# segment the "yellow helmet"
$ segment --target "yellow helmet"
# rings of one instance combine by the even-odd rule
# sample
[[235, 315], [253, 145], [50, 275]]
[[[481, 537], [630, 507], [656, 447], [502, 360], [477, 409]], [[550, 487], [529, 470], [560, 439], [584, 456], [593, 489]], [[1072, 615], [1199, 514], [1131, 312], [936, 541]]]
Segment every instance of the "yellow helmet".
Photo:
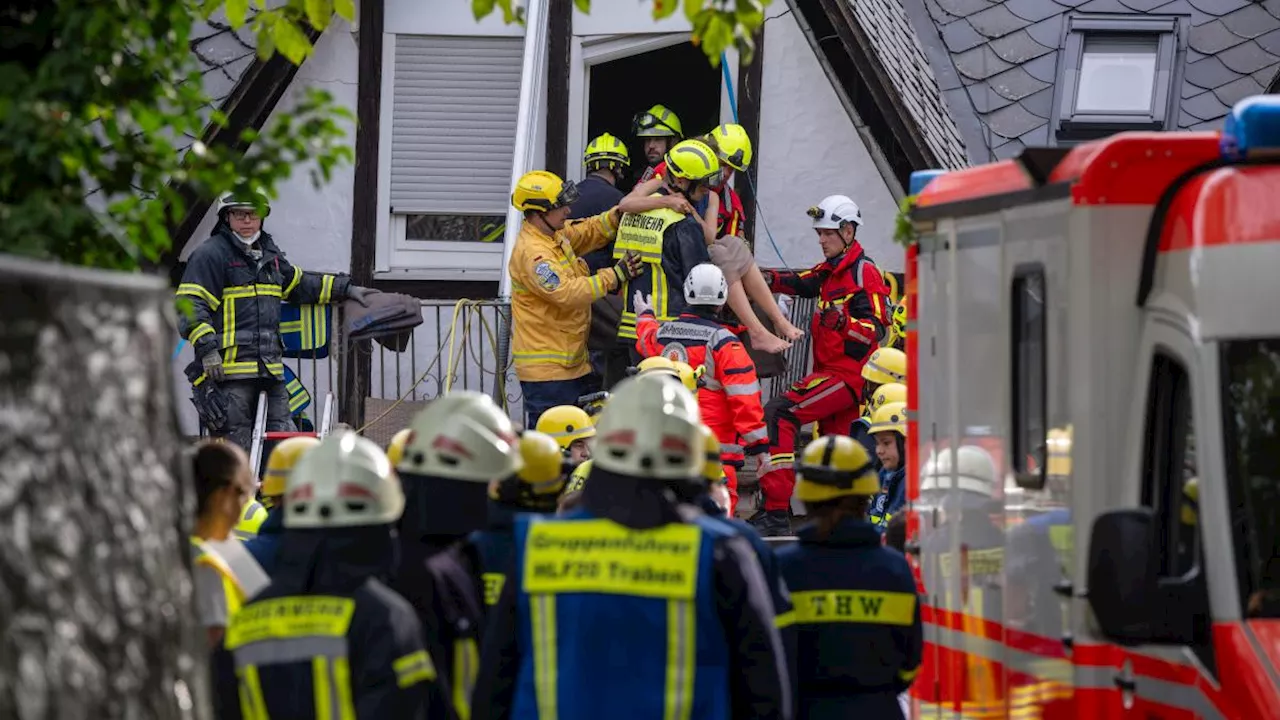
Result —
[[901, 299], [898, 275], [888, 270], [882, 270], [882, 277], [890, 290], [889, 300], [893, 303], [899, 303]]
[[1046, 435], [1046, 476], [1050, 478], [1059, 478], [1064, 479], [1070, 476], [1072, 464], [1071, 460], [1072, 428], [1069, 424], [1066, 428], [1051, 428]]
[[1180, 517], [1182, 524], [1191, 525], [1196, 525], [1198, 521], [1198, 477], [1192, 477], [1183, 484], [1180, 513]]
[[556, 439], [543, 432], [526, 430], [522, 433], [519, 444], [519, 451], [524, 464], [516, 474], [522, 484], [521, 493], [554, 498], [559, 495], [565, 484], [562, 471], [563, 455]]
[[721, 481], [725, 476], [721, 455], [721, 446], [714, 432], [707, 425], [703, 424], [700, 429], [703, 436], [705, 449], [705, 459], [703, 469], [703, 477], [709, 486]]
[[905, 385], [898, 383], [887, 383], [877, 388], [867, 405], [868, 417], [873, 416], [876, 411], [888, 403], [905, 403], [907, 399], [907, 389]]
[[895, 432], [905, 437], [907, 436], [907, 414], [905, 402], [889, 402], [878, 408], [871, 416], [871, 424], [868, 432], [874, 435], [881, 432]]
[[547, 171], [539, 170], [526, 173], [518, 181], [512, 194], [512, 205], [517, 209], [523, 211], [549, 211], [572, 204], [578, 197], [578, 189], [572, 181], [565, 181], [553, 173]]
[[406, 428], [397, 432], [392, 438], [387, 448], [386, 453], [393, 467], [397, 467], [403, 458], [404, 451], [412, 432], [411, 428]]
[[574, 470], [564, 488], [563, 493], [566, 494], [577, 491], [581, 491], [584, 488], [586, 480], [591, 471], [593, 461], [589, 459], [579, 464]]
[[804, 503], [824, 502], [847, 496], [874, 495], [880, 491], [880, 483], [871, 460], [861, 444], [849, 437], [840, 435], [825, 435], [808, 444], [805, 448], [797, 468], [796, 497]]
[[636, 367], [638, 376], [654, 374], [665, 374], [679, 379], [686, 389], [696, 394], [698, 387], [698, 382], [702, 375], [704, 369], [701, 365], [696, 370], [685, 362], [671, 359], [661, 356], [655, 356], [643, 359]]
[[907, 323], [907, 310], [905, 300], [904, 300], [895, 305], [892, 314], [892, 327], [897, 330], [898, 334], [905, 336], [905, 332]]
[[875, 350], [864, 365], [862, 371], [862, 377], [866, 380], [879, 384], [896, 383], [905, 383], [906, 379], [907, 361], [905, 353], [892, 347], [880, 347]]
[[267, 511], [263, 504], [251, 498], [241, 510], [240, 519], [233, 529], [233, 536], [243, 540], [257, 535], [260, 527], [267, 517]]
[[629, 155], [627, 147], [622, 141], [608, 133], [604, 133], [589, 142], [584, 153], [584, 164], [588, 172], [603, 168], [618, 169], [629, 167]]
[[676, 114], [661, 104], [653, 105], [648, 111], [637, 114], [633, 120], [633, 133], [635, 137], [672, 137], [679, 138], [683, 137], [682, 126], [680, 121]]
[[594, 437], [596, 433], [594, 423], [584, 410], [574, 405], [562, 405], [551, 408], [542, 414], [536, 424], [536, 431], [547, 435], [554, 439], [563, 451], [567, 451], [574, 442]]
[[698, 140], [685, 140], [673, 146], [667, 153], [664, 159], [669, 173], [674, 177], [699, 182], [706, 182], [716, 178], [720, 171], [720, 164], [715, 152], [705, 143]]
[[293, 436], [283, 440], [274, 447], [268, 459], [260, 490], [261, 495], [265, 497], [276, 497], [284, 495], [287, 477], [304, 453], [320, 444], [320, 440], [312, 436]]
[[740, 124], [722, 124], [708, 134], [712, 146], [716, 149], [719, 160], [724, 164], [738, 171], [745, 171], [752, 161], [752, 145], [746, 130]]

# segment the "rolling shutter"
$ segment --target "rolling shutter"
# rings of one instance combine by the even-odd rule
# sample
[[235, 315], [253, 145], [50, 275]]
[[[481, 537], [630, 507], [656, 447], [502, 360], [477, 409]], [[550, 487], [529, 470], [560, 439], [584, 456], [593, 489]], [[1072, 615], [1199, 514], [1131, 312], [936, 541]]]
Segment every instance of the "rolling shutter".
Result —
[[509, 201], [522, 63], [523, 37], [458, 37], [397, 35], [396, 40], [393, 94], [390, 189], [392, 212], [410, 214], [504, 214]]

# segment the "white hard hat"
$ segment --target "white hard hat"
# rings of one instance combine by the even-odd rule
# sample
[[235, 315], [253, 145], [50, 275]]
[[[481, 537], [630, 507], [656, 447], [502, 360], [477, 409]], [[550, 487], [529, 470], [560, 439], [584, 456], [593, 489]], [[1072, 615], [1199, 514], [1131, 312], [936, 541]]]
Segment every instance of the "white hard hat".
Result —
[[949, 490], [952, 486], [953, 460], [955, 473], [955, 485], [958, 489], [989, 497], [993, 495], [996, 479], [996, 471], [994, 463], [988, 452], [980, 447], [972, 445], [960, 446], [954, 451], [948, 447], [930, 455], [921, 472], [920, 492]]
[[851, 222], [859, 227], [862, 223], [862, 218], [859, 206], [848, 197], [841, 195], [832, 195], [823, 199], [817, 206], [809, 208], [807, 213], [813, 220], [813, 229], [837, 229], [845, 222]]
[[270, 215], [270, 205], [265, 195], [261, 194], [257, 194], [252, 196], [238, 196], [231, 193], [227, 193], [220, 198], [217, 205], [216, 214], [221, 215], [224, 210], [238, 208], [256, 210], [260, 203], [263, 208], [263, 216]]
[[518, 437], [511, 419], [485, 394], [473, 391], [454, 391], [435, 399], [412, 420], [410, 427], [412, 432], [398, 467], [403, 472], [429, 476], [487, 483], [491, 480], [508, 477], [521, 468]]
[[710, 306], [721, 306], [727, 302], [728, 288], [724, 274], [716, 265], [709, 263], [702, 263], [692, 268], [686, 277], [683, 286], [684, 297], [687, 305]]
[[293, 468], [286, 482], [284, 527], [294, 529], [351, 527], [385, 525], [394, 523], [402, 516], [406, 498], [385, 454], [377, 444], [350, 431], [338, 431], [307, 451]]
[[659, 480], [700, 478], [705, 460], [699, 408], [696, 397], [680, 383], [668, 381], [656, 374], [629, 378], [618, 384], [597, 423], [597, 436], [593, 455], [594, 467], [624, 475]]

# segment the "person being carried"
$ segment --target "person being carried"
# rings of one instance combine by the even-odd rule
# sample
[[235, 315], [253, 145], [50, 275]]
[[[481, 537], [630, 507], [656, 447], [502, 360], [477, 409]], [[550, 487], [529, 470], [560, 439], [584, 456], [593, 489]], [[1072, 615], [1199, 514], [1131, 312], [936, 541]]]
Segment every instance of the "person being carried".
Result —
[[[803, 336], [804, 332], [793, 325], [779, 306], [742, 237], [744, 216], [741, 199], [729, 183], [735, 171], [745, 172], [752, 159], [752, 145], [745, 129], [738, 124], [724, 124], [699, 139], [715, 150], [721, 165], [721, 176], [713, 185], [705, 203], [695, 206], [712, 262], [725, 274], [729, 289], [728, 306], [747, 330], [753, 348], [767, 353], [780, 353], [789, 348], [791, 342]], [[654, 168], [654, 178], [637, 185], [631, 192], [631, 196], [644, 197], [658, 191], [667, 166], [663, 163]], [[766, 313], [778, 334], [770, 333], [753, 311], [752, 301]]]

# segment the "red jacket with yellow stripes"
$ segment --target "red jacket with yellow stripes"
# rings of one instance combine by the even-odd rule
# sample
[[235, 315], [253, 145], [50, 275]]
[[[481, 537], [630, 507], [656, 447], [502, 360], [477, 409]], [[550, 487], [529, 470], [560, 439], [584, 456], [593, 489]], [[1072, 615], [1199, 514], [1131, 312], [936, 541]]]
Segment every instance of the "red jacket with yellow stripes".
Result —
[[807, 270], [797, 272], [773, 270], [763, 273], [773, 292], [804, 297], [816, 297], [818, 301], [811, 323], [812, 348], [815, 374], [831, 375], [844, 380], [856, 390], [862, 387], [861, 370], [871, 352], [875, 349], [890, 322], [889, 289], [880, 271], [856, 240], [844, 254], [834, 260], [827, 260]]
[[719, 434], [719, 429], [730, 427], [739, 435], [744, 452], [749, 455], [768, 451], [768, 437], [760, 395], [760, 387], [755, 367], [744, 346], [736, 335], [719, 322], [693, 313], [684, 313], [674, 320], [659, 324], [650, 310], [638, 316], [636, 349], [642, 355], [648, 357], [661, 355], [670, 359], [685, 362], [695, 368], [704, 367], [698, 398], [704, 422]]

